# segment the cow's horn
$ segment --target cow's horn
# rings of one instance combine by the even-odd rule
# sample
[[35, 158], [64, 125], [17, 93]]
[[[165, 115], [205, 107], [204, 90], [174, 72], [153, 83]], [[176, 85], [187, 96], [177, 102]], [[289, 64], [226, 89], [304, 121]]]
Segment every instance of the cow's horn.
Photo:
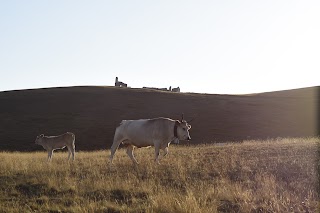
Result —
[[185, 120], [184, 119], [184, 113], [182, 113], [182, 117], [181, 121]]

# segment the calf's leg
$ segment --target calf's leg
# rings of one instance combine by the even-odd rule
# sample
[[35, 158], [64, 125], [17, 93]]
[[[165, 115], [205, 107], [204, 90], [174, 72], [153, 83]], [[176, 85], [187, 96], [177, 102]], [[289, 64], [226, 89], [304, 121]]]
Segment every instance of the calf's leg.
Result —
[[70, 160], [71, 153], [72, 155], [72, 159], [74, 162], [75, 158], [75, 147], [76, 146], [72, 145], [67, 147], [68, 149], [69, 154], [68, 155], [68, 160]]
[[53, 150], [48, 150], [48, 162], [51, 162], [52, 160]]

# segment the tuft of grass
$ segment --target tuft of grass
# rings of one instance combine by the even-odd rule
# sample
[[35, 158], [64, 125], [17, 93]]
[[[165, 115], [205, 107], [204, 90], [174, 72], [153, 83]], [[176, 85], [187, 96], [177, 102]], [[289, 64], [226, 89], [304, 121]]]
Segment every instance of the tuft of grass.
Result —
[[46, 152], [24, 153], [16, 153], [0, 152], [0, 212], [173, 212], [315, 212], [319, 211], [319, 190], [318, 168], [320, 164], [318, 149], [320, 142], [320, 138], [279, 138], [261, 141], [245, 141], [241, 143], [231, 143], [190, 146], [171, 146], [169, 155], [162, 159], [160, 165], [155, 164], [153, 158], [154, 149], [138, 149], [134, 152], [140, 164], [134, 166], [124, 150], [120, 149], [116, 154], [113, 165], [108, 164], [109, 151], [83, 152], [78, 152], [76, 162], [68, 162], [65, 153], [59, 152], [55, 153], [51, 163], [46, 162]]

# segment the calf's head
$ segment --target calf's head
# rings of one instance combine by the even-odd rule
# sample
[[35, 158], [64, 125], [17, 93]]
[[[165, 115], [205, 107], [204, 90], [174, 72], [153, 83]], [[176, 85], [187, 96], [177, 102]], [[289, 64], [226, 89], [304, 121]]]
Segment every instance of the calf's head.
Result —
[[176, 121], [177, 129], [177, 133], [178, 139], [183, 140], [191, 140], [191, 139], [189, 132], [190, 128], [191, 130], [191, 125], [189, 125], [186, 121], [182, 120], [183, 121]]
[[44, 136], [44, 134], [42, 134], [38, 136], [37, 137], [35, 141], [35, 144], [41, 144], [42, 142], [42, 140]]

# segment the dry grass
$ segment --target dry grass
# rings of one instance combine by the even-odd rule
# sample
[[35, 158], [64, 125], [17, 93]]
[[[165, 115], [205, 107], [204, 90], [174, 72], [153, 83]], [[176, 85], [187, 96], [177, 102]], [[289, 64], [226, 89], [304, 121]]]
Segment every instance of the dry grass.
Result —
[[139, 149], [135, 151], [137, 159], [141, 164], [135, 167], [122, 149], [117, 151], [113, 165], [108, 164], [109, 151], [89, 152], [78, 152], [74, 163], [66, 163], [67, 152], [54, 153], [52, 164], [46, 162], [46, 153], [42, 152], [32, 153], [0, 153], [0, 212], [314, 212], [319, 211], [318, 182], [317, 166], [319, 165], [319, 138], [293, 138], [264, 141], [249, 141], [237, 144], [186, 146], [171, 146], [169, 155], [161, 160], [161, 165], [156, 165], [153, 160], [153, 149]]

